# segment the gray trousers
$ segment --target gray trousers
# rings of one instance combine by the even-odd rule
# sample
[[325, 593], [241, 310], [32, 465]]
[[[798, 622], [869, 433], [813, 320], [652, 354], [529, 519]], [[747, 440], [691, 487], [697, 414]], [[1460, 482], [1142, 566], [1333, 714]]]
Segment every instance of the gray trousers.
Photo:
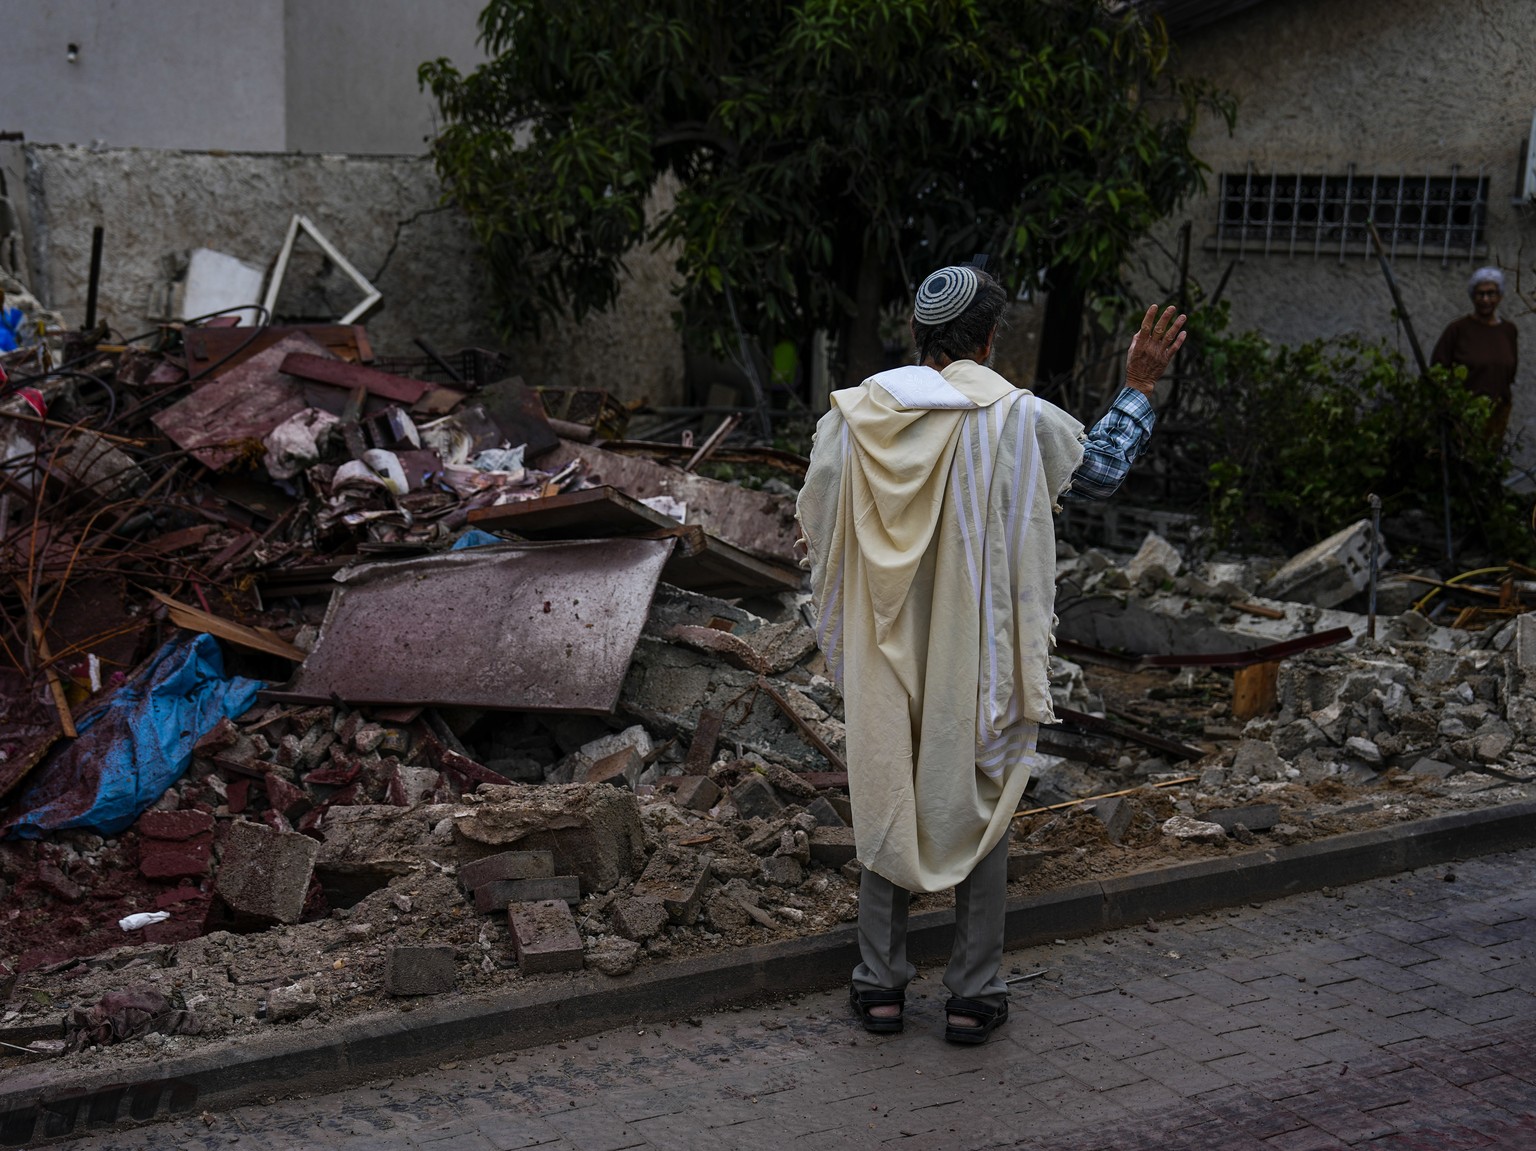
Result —
[[[1005, 1000], [1008, 992], [1000, 970], [1004, 946], [1004, 920], [1007, 886], [1007, 853], [1010, 834], [1006, 835], [955, 889], [955, 939], [943, 982], [952, 994], [998, 1008]], [[910, 892], [866, 869], [860, 876], [858, 928], [862, 962], [853, 971], [852, 982], [859, 990], [902, 989], [917, 973], [907, 958], [906, 941]]]

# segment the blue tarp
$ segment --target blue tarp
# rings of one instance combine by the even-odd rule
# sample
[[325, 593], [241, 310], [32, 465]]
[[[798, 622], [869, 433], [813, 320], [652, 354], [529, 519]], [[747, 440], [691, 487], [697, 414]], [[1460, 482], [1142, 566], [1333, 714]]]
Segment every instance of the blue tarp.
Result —
[[81, 826], [109, 836], [128, 827], [182, 776], [190, 762], [194, 744], [224, 717], [234, 718], [250, 708], [263, 683], [241, 677], [225, 677], [221, 650], [212, 635], [181, 636], [161, 647], [146, 670], [77, 724], [79, 736], [35, 768], [22, 790], [0, 813], [0, 838], [39, 838], [46, 832]]
[[476, 547], [506, 543], [507, 540], [480, 529], [470, 529], [458, 538], [451, 546], [449, 550], [463, 550]]

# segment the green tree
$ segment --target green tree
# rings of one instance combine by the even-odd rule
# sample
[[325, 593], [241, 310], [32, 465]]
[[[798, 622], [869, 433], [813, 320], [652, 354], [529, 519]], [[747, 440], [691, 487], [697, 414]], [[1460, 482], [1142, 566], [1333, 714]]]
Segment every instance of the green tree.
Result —
[[[722, 347], [734, 346], [736, 322], [753, 338], [802, 340], [819, 328], [834, 331], [846, 377], [857, 380], [881, 359], [878, 323], [882, 308], [908, 302], [916, 280], [936, 266], [988, 251], [991, 269], [1014, 288], [1047, 267], [1071, 267], [1079, 283], [1112, 281], [1129, 246], [1201, 182], [1203, 168], [1189, 146], [1201, 102], [1211, 101], [1231, 121], [1231, 104], [1173, 70], [1166, 30], [1134, 6], [1083, 0], [749, 0], [723, 7], [668, 0], [639, 5], [611, 0], [493, 0], [480, 17], [480, 36], [492, 60], [465, 76], [443, 59], [420, 69], [444, 116], [434, 155], [450, 197], [465, 210], [485, 248], [497, 294], [498, 320], [509, 333], [535, 331], [549, 317], [607, 308], [617, 295], [624, 255], [640, 244], [676, 242], [688, 325]], [[648, 221], [647, 198], [664, 174], [676, 177], [676, 201]]]

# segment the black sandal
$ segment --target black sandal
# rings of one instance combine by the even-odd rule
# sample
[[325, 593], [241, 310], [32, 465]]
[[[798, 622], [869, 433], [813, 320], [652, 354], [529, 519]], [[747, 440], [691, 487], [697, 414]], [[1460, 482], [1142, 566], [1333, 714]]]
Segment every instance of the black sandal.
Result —
[[854, 1012], [859, 1018], [865, 1030], [872, 1033], [894, 1033], [903, 1031], [903, 1019], [900, 1013], [894, 1016], [874, 1016], [869, 1012], [872, 1007], [894, 1005], [904, 1008], [904, 989], [879, 989], [861, 990], [855, 985], [850, 987], [850, 1003]]
[[[999, 1026], [1008, 1019], [1008, 1004], [1005, 999], [1000, 1006], [994, 1007], [971, 999], [951, 997], [946, 1004], [946, 1027], [944, 1037], [949, 1042], [964, 1044], [981, 1044]], [[961, 1015], [978, 1019], [977, 1023], [963, 1026], [949, 1023], [950, 1015]]]

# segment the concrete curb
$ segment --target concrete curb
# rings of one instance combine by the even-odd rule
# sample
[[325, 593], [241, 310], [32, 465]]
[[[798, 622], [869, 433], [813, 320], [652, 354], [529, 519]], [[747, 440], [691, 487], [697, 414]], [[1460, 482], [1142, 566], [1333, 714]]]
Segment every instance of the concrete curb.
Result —
[[[0, 1085], [0, 1146], [26, 1146], [112, 1124], [198, 1110], [226, 1109], [279, 1094], [329, 1092], [380, 1077], [418, 1072], [444, 1059], [474, 1057], [602, 1031], [619, 1025], [665, 1020], [843, 983], [857, 960], [856, 930], [850, 925], [819, 936], [659, 966], [619, 979], [596, 975], [373, 1015], [318, 1032], [288, 1031], [255, 1039], [247, 1038], [149, 1064], [141, 1073], [53, 1071], [46, 1065], [24, 1070]], [[1437, 863], [1536, 844], [1536, 800], [1337, 836], [1322, 841], [1175, 866], [1075, 886], [1009, 903], [1006, 931], [1009, 948], [1019, 948], [1165, 918], [1355, 882]], [[912, 917], [908, 951], [918, 960], [942, 959], [950, 950], [954, 915], [943, 910]]]

